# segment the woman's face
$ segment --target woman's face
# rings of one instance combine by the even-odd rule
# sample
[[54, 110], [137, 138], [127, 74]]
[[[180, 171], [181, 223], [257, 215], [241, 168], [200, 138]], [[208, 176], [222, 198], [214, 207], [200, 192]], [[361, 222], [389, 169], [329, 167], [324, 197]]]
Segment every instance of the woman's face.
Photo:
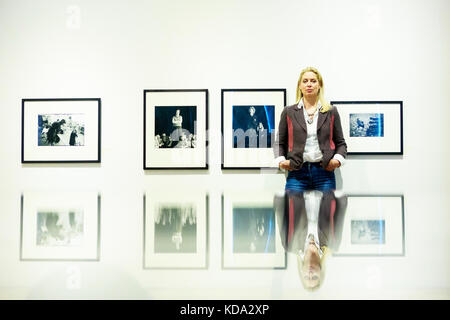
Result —
[[310, 263], [304, 265], [302, 271], [302, 276], [304, 279], [305, 284], [309, 287], [312, 288], [316, 286], [320, 283], [320, 265], [314, 264], [310, 264]]
[[[320, 258], [317, 250], [307, 250], [305, 253], [304, 261], [302, 270], [302, 276], [304, 279], [304, 281], [308, 287], [313, 287], [317, 286], [320, 282]], [[310, 248], [312, 249], [314, 245], [310, 245]]]
[[304, 73], [301, 79], [301, 81], [300, 88], [303, 95], [304, 96], [309, 97], [307, 96], [313, 97], [317, 96], [320, 88], [320, 85], [317, 76], [314, 72], [309, 71]]

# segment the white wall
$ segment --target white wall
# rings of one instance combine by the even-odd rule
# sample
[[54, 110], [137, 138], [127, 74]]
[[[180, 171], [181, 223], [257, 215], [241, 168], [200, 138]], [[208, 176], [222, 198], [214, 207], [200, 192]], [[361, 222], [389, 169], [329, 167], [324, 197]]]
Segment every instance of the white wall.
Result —
[[[325, 0], [306, 1], [296, 0], [261, 1], [171, 0], [130, 1], [0, 0], [0, 111], [2, 142], [0, 146], [0, 260], [2, 264], [0, 276], [0, 298], [52, 296], [53, 291], [43, 293], [45, 280], [53, 275], [55, 288], [65, 282], [67, 263], [36, 263], [19, 261], [20, 194], [25, 190], [49, 189], [62, 182], [63, 188], [77, 190], [98, 190], [102, 195], [102, 245], [100, 262], [75, 265], [83, 270], [86, 279], [99, 270], [109, 270], [94, 288], [107, 284], [125, 287], [135, 282], [136, 292], [130, 291], [129, 297], [186, 297], [187, 291], [174, 292], [171, 288], [185, 285], [204, 289], [189, 291], [190, 297], [202, 297], [208, 290], [216, 297], [236, 297], [233, 288], [245, 286], [244, 293], [264, 298], [299, 297], [299, 281], [290, 281], [289, 275], [296, 276], [295, 267], [286, 274], [259, 271], [245, 273], [245, 282], [233, 281], [235, 272], [224, 273], [220, 270], [221, 232], [210, 233], [210, 266], [208, 271], [152, 272], [142, 270], [142, 195], [144, 190], [169, 189], [174, 183], [187, 188], [196, 188], [210, 193], [210, 230], [220, 230], [220, 196], [223, 190], [238, 188], [245, 190], [283, 190], [284, 175], [251, 171], [223, 173], [220, 168], [220, 88], [288, 88], [288, 103], [294, 103], [296, 82], [300, 69], [310, 65], [316, 66], [324, 77], [326, 94], [329, 100], [403, 100], [404, 155], [397, 157], [351, 157], [338, 174], [342, 182], [340, 186], [346, 193], [400, 193], [405, 194], [406, 258], [333, 260], [320, 297], [327, 297], [378, 294], [366, 286], [375, 265], [381, 277], [381, 293], [404, 297], [449, 297], [449, 216], [450, 172], [448, 168], [450, 127], [448, 123], [450, 96], [449, 38], [450, 34], [450, 2], [446, 0], [345, 0], [341, 1]], [[209, 89], [210, 171], [146, 172], [142, 170], [143, 144], [143, 89]], [[21, 98], [54, 98], [58, 97], [100, 97], [102, 101], [102, 163], [97, 165], [22, 165], [20, 161]], [[352, 279], [339, 277], [342, 271], [353, 275]], [[79, 25], [74, 10], [80, 12]]]

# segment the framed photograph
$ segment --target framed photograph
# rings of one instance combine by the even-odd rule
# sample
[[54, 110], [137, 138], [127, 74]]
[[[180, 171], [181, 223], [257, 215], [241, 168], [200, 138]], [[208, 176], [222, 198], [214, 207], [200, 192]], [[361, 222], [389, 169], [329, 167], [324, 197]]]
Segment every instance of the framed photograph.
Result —
[[144, 90], [144, 169], [208, 169], [207, 148], [208, 112], [208, 90], [203, 89], [199, 90]]
[[53, 163], [76, 162], [100, 162], [101, 158], [101, 98], [68, 98], [66, 99], [22, 99], [22, 163]]
[[338, 251], [333, 254], [336, 256], [404, 256], [405, 252], [404, 221], [404, 203], [403, 195], [349, 195], [347, 209], [344, 221], [342, 237], [341, 243]]
[[21, 241], [20, 260], [25, 261], [29, 260], [52, 261], [64, 260], [69, 261], [77, 260], [86, 261], [99, 261], [100, 255], [100, 195], [94, 192], [28, 192], [21, 195]]
[[282, 110], [286, 104], [286, 89], [222, 89], [221, 93], [222, 111], [222, 121], [221, 126], [223, 139], [222, 148], [222, 169], [250, 169], [273, 168], [274, 155], [273, 150], [273, 145]]
[[208, 196], [204, 194], [187, 193], [183, 190], [178, 192], [144, 194], [144, 269], [206, 269], [208, 265], [207, 261], [208, 255]]
[[331, 104], [337, 107], [340, 115], [342, 127], [347, 146], [348, 154], [363, 155], [403, 155], [403, 118], [402, 113], [403, 101], [331, 101]]
[[286, 254], [281, 242], [279, 228], [277, 222], [273, 203], [274, 195], [270, 193], [260, 192], [254, 194], [238, 193], [230, 193], [228, 192], [223, 194], [222, 201], [222, 265], [223, 269], [285, 269], [287, 265]]

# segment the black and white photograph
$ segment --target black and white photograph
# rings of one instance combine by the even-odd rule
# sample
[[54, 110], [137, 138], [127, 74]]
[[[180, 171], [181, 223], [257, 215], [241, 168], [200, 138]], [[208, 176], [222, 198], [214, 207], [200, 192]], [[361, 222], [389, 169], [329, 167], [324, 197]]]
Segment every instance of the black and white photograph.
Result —
[[72, 261], [98, 261], [100, 257], [100, 195], [93, 191], [28, 191], [21, 194], [21, 241], [20, 254], [21, 260], [34, 260], [57, 261], [61, 260]]
[[351, 223], [351, 244], [385, 244], [385, 220], [352, 220]]
[[197, 144], [196, 139], [196, 106], [185, 106], [161, 107], [155, 106], [155, 148], [195, 148]]
[[84, 146], [85, 122], [85, 114], [40, 114], [38, 117], [38, 146]]
[[333, 254], [335, 256], [405, 256], [404, 211], [404, 197], [401, 195], [348, 195], [346, 214], [343, 222], [342, 237], [339, 247]]
[[22, 99], [22, 163], [57, 163], [74, 162], [78, 163], [89, 162], [101, 162], [101, 98], [56, 98], [44, 99], [38, 98], [36, 99]]
[[347, 154], [352, 155], [403, 155], [403, 101], [331, 101], [331, 104], [338, 109], [344, 136], [347, 146]]
[[233, 253], [275, 253], [275, 215], [273, 207], [261, 208], [246, 208], [237, 207], [233, 209]]
[[222, 169], [251, 169], [274, 168], [274, 161], [273, 146], [277, 128], [283, 108], [286, 106], [286, 89], [221, 89], [222, 117], [222, 123], [221, 124], [223, 140], [222, 147]]
[[272, 148], [272, 141], [274, 134], [274, 118], [275, 106], [249, 106], [233, 105], [233, 148]]
[[83, 213], [83, 209], [70, 209], [67, 211], [54, 212], [42, 210], [37, 212], [37, 235], [36, 244], [39, 246], [81, 246], [83, 242], [84, 226]]
[[155, 236], [154, 240], [155, 246], [155, 253], [174, 253], [178, 252], [183, 253], [195, 253], [197, 249], [196, 243], [197, 231], [197, 227], [196, 210], [194, 206], [190, 205], [190, 206], [179, 207], [171, 206], [160, 206], [155, 219]]
[[204, 269], [208, 267], [208, 197], [206, 193], [172, 189], [172, 192], [149, 190], [144, 193], [144, 253], [144, 269]]
[[225, 192], [222, 195], [222, 269], [283, 269], [287, 267], [287, 255], [284, 249], [279, 236], [280, 232], [275, 215], [275, 211], [273, 206], [274, 192], [252, 190], [252, 193], [243, 191]]
[[208, 121], [208, 89], [145, 89], [144, 94], [144, 149], [143, 166], [144, 170], [171, 169], [208, 169], [208, 143], [207, 139]]

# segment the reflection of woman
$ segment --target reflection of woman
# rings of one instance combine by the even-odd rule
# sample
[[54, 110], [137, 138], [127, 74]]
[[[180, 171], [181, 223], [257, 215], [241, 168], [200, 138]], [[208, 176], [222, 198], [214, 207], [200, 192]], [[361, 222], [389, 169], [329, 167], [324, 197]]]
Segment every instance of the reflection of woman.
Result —
[[323, 90], [323, 79], [317, 69], [309, 67], [301, 71], [297, 87], [297, 104], [283, 108], [279, 124], [279, 132], [274, 147], [276, 161], [280, 169], [289, 171], [286, 182], [286, 190], [302, 191], [313, 189], [322, 191], [336, 189], [334, 170], [344, 163], [347, 152], [347, 147], [344, 138], [338, 111], [325, 100]]
[[288, 192], [282, 197], [276, 197], [274, 202], [280, 233], [281, 242], [285, 250], [297, 256], [299, 277], [305, 289], [310, 290], [318, 289], [323, 282], [325, 276], [326, 264], [326, 260], [332, 252], [338, 250], [341, 240], [344, 216], [347, 204], [347, 196], [337, 197], [334, 192], [323, 192], [312, 190], [304, 192]]

